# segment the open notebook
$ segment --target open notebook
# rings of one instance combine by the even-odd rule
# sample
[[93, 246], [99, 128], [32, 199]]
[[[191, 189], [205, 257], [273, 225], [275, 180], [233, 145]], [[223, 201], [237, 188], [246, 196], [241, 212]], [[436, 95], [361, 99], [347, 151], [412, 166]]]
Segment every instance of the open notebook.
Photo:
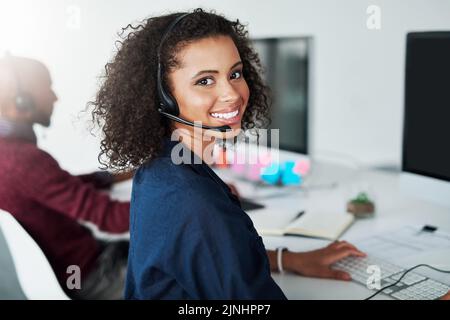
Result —
[[345, 230], [351, 225], [354, 220], [354, 216], [345, 212], [308, 211], [299, 216], [298, 214], [276, 213], [263, 211], [250, 211], [248, 214], [252, 220], [256, 229], [260, 235], [294, 235], [321, 238], [332, 240], [338, 239]]

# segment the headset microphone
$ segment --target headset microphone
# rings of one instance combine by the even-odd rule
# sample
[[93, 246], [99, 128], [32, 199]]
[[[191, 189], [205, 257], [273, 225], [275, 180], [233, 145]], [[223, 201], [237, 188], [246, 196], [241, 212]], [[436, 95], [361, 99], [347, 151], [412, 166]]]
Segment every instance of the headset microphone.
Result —
[[232, 129], [228, 126], [212, 126], [202, 125], [199, 123], [195, 123], [179, 117], [179, 108], [177, 103], [175, 99], [165, 87], [164, 88], [162, 73], [163, 75], [163, 70], [160, 57], [161, 53], [161, 49], [167, 37], [177, 23], [187, 16], [189, 15], [189, 13], [185, 13], [175, 19], [169, 26], [163, 35], [160, 43], [158, 49], [157, 56], [158, 60], [157, 81], [157, 89], [159, 100], [159, 105], [158, 112], [163, 116], [171, 120], [187, 125], [204, 129], [217, 131], [221, 132], [225, 132]]
[[219, 127], [214, 126], [210, 126], [204, 125], [186, 120], [163, 111], [160, 107], [158, 110], [160, 114], [166, 117], [167, 118], [180, 123], [183, 124], [195, 127], [204, 129], [217, 131], [224, 132], [231, 130], [231, 127], [227, 126], [228, 125], [222, 126], [217, 126]]

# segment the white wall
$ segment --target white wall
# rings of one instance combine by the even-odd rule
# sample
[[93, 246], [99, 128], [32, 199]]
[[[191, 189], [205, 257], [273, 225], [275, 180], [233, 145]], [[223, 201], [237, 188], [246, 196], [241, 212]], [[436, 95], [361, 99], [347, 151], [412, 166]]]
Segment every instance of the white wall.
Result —
[[[248, 23], [251, 36], [286, 36], [309, 35], [315, 37], [311, 111], [313, 118], [311, 132], [313, 150], [333, 151], [353, 156], [367, 163], [400, 163], [403, 97], [404, 57], [405, 37], [406, 31], [450, 29], [450, 0], [291, 0], [266, 1], [258, 0], [163, 1], [133, 0], [19, 0], [11, 1], [1, 0], [0, 5], [0, 50], [10, 49], [14, 54], [30, 56], [40, 59], [49, 66], [54, 82], [54, 88], [60, 99], [57, 103], [51, 129], [39, 130], [40, 145], [56, 157], [63, 167], [73, 172], [81, 172], [97, 168], [98, 140], [90, 135], [86, 127], [87, 116], [77, 119], [80, 112], [94, 95], [97, 87], [97, 77], [112, 53], [116, 32], [128, 23], [156, 13], [181, 10], [201, 6], [216, 10], [230, 18], [237, 18]], [[366, 10], [371, 3], [381, 8], [381, 30], [368, 30], [366, 26], [367, 15]], [[81, 9], [80, 29], [73, 29], [66, 26], [70, 23], [68, 9], [73, 4]]]

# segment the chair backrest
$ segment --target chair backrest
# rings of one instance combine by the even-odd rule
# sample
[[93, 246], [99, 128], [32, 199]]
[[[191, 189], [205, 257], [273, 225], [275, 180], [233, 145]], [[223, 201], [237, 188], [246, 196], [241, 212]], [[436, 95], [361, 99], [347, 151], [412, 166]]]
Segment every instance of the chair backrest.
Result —
[[20, 224], [16, 220], [10, 213], [0, 209], [0, 228], [8, 245], [11, 256], [14, 263], [18, 280], [27, 299], [34, 300], [68, 300], [69, 298], [61, 288], [53, 270], [43, 252], [37, 244]]
[[27, 299], [22, 289], [16, 274], [14, 263], [12, 259], [8, 245], [0, 228], [0, 300], [25, 300]]

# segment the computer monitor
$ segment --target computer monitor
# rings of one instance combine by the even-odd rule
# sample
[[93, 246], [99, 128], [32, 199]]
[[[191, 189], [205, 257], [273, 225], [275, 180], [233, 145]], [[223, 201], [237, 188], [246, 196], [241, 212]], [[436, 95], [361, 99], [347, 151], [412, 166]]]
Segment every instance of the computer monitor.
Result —
[[450, 206], [450, 32], [416, 32], [407, 34], [406, 55], [404, 115], [401, 188], [407, 192], [445, 206]]
[[[258, 52], [262, 66], [265, 71], [263, 75], [267, 85], [270, 87], [273, 101], [270, 112], [271, 123], [268, 129], [279, 129], [279, 148], [283, 150], [291, 151], [304, 154], [308, 154], [308, 131], [309, 79], [309, 73], [310, 49], [312, 39], [308, 37], [283, 37], [279, 38], [265, 38], [253, 39], [254, 48]], [[270, 134], [267, 142], [261, 141], [270, 145]]]

